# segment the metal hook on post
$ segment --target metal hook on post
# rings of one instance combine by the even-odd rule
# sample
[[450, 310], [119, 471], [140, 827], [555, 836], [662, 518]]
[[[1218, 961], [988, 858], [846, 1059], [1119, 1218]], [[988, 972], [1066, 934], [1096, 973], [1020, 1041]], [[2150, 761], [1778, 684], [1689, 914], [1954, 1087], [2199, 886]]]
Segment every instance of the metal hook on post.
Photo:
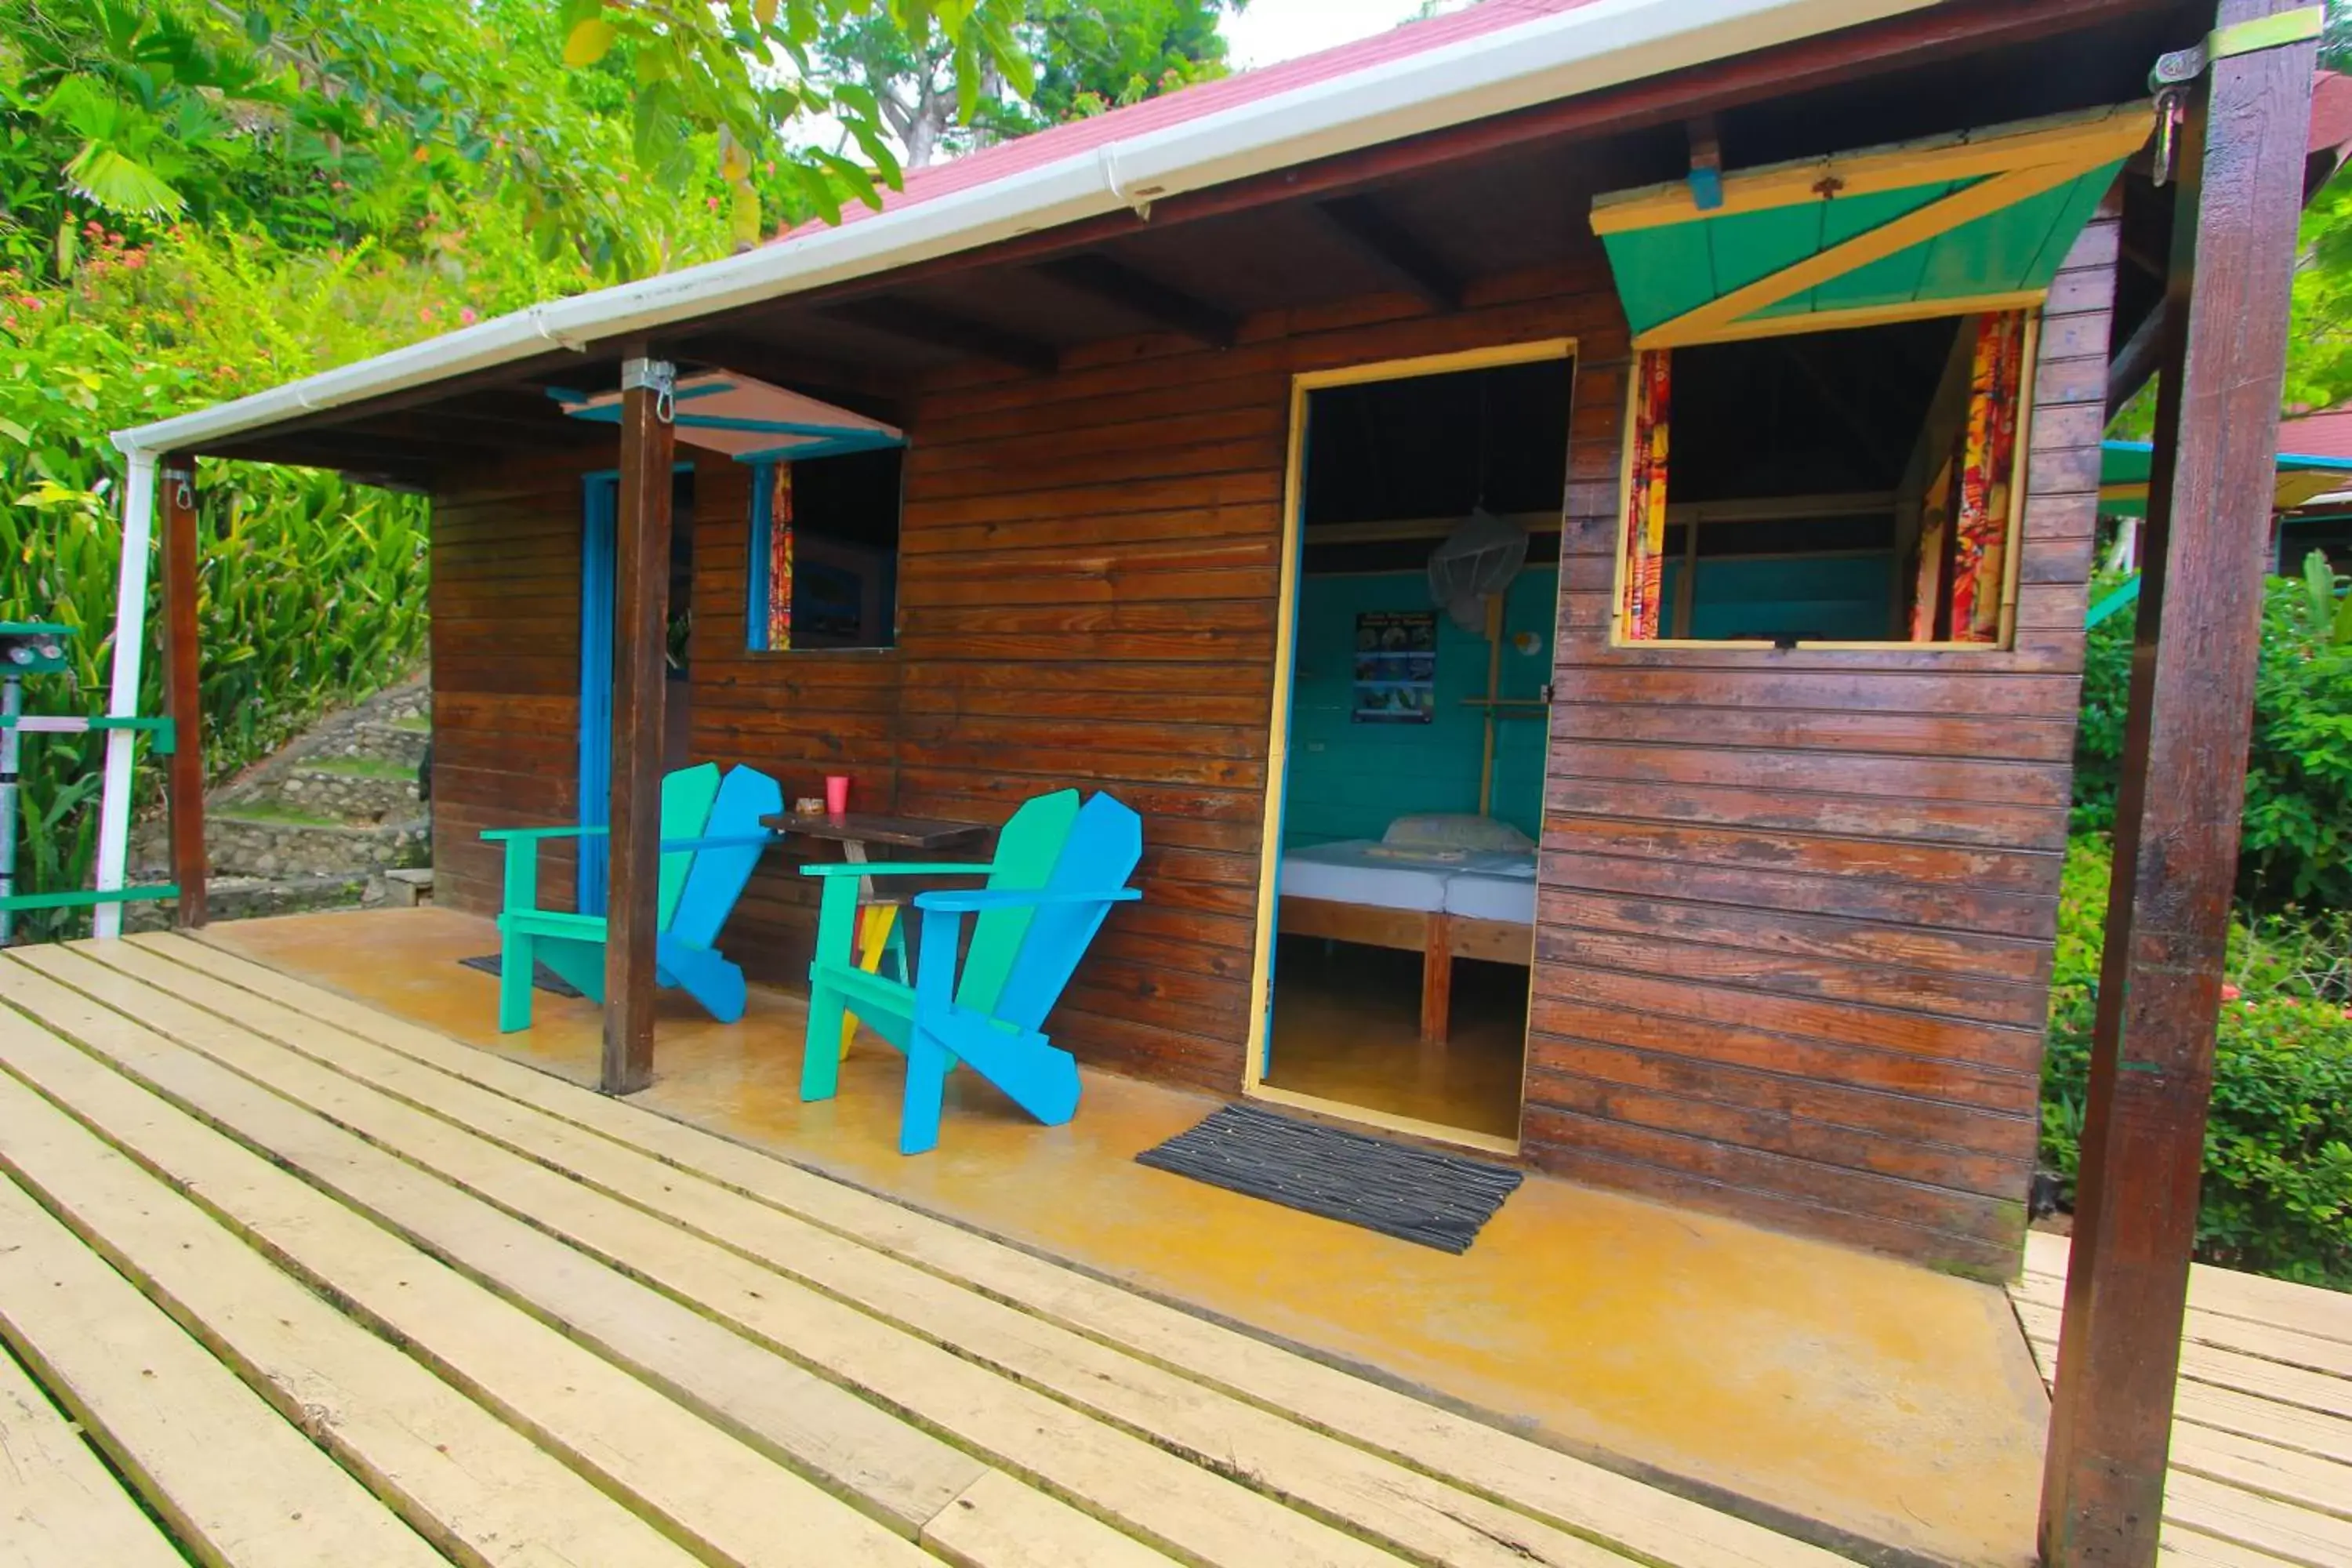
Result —
[[181, 468], [163, 469], [162, 477], [172, 484], [172, 504], [182, 510], [193, 510], [194, 503], [193, 489], [193, 474], [191, 470]]
[[2160, 56], [2150, 71], [2147, 83], [2155, 100], [2156, 125], [2151, 174], [2154, 185], [2163, 187], [2171, 177], [2179, 128], [2184, 116], [2190, 86], [2212, 66], [2222, 59], [2299, 43], [2323, 36], [2326, 8], [2317, 5], [2215, 29], [2198, 44]]
[[655, 394], [655, 417], [658, 423], [667, 425], [675, 422], [676, 373], [674, 364], [669, 362], [645, 358], [633, 358], [624, 362], [620, 384], [623, 393], [641, 388]]

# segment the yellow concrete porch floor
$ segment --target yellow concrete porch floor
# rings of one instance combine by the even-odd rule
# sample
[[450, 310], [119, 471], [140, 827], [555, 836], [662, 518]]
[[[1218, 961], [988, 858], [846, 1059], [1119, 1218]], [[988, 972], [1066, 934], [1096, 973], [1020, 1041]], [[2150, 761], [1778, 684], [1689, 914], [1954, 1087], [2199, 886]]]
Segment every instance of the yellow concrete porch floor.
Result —
[[[952, 1079], [940, 1149], [911, 1160], [896, 1153], [898, 1058], [883, 1046], [861, 1041], [835, 1102], [803, 1106], [797, 1095], [803, 1013], [799, 998], [758, 988], [743, 1022], [722, 1027], [672, 994], [659, 1011], [656, 1083], [632, 1102], [742, 1140], [922, 1208], [1486, 1415], [1517, 1429], [1833, 1544], [1867, 1542], [1950, 1563], [2030, 1563], [2046, 1398], [2011, 1305], [2000, 1290], [1858, 1252], [1537, 1176], [1529, 1179], [1460, 1258], [1136, 1165], [1132, 1155], [1193, 1123], [1218, 1103], [1210, 1096], [1090, 1072], [1078, 1118], [1066, 1128], [1041, 1129], [968, 1072]], [[288, 917], [213, 928], [207, 939], [247, 957], [572, 1079], [593, 1082], [600, 1031], [595, 1008], [540, 993], [533, 1029], [504, 1037], [495, 1031], [495, 981], [456, 962], [497, 950], [489, 922], [443, 910], [421, 909]]]

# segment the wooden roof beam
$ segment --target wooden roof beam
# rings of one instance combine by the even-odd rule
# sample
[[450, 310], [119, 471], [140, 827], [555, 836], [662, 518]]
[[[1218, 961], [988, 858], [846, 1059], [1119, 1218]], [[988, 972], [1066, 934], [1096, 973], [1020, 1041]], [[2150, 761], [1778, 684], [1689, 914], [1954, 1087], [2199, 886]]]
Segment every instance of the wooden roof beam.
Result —
[[1370, 195], [1359, 195], [1328, 198], [1313, 205], [1330, 227], [1360, 253], [1405, 284], [1438, 311], [1450, 312], [1461, 308], [1465, 285], [1457, 274]]
[[943, 348], [997, 362], [1038, 375], [1051, 374], [1058, 366], [1058, 353], [1052, 344], [903, 297], [853, 300], [824, 307], [824, 313], [851, 324], [934, 348]]
[[[453, 452], [446, 447], [437, 451], [418, 442], [371, 436], [339, 428], [282, 433], [268, 432], [249, 446], [230, 442], [193, 454], [277, 464], [327, 468], [345, 472], [428, 473]], [[486, 448], [468, 445], [463, 451], [469, 455]]]
[[1179, 289], [1164, 283], [1099, 252], [1083, 252], [1038, 263], [1037, 270], [1059, 284], [1215, 348], [1231, 348], [1238, 334], [1239, 318]]
[[472, 408], [422, 407], [373, 416], [355, 425], [361, 432], [408, 437], [425, 442], [502, 450], [519, 445], [579, 445], [579, 421], [565, 419], [558, 405], [550, 399], [540, 416]]

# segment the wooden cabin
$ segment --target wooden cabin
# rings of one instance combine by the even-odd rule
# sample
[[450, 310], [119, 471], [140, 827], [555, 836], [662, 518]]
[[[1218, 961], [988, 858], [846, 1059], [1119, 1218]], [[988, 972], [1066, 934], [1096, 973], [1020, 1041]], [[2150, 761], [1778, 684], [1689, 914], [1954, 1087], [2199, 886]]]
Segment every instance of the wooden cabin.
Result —
[[[1040, 790], [1108, 789], [1144, 815], [1143, 901], [1115, 912], [1055, 1018], [1055, 1037], [1086, 1062], [1472, 1147], [1557, 1173], [1994, 1278], [2015, 1270], [2024, 1229], [2110, 363], [2156, 311], [2174, 190], [2156, 182], [2150, 65], [2210, 26], [2210, 8], [2105, 0], [1633, 7], [1652, 31], [1629, 44], [1569, 0], [1495, 0], [1348, 48], [1213, 83], [924, 170], [878, 214], [626, 291], [592, 334], [547, 315], [533, 345], [449, 353], [441, 371], [268, 410], [174, 448], [334, 467], [431, 493], [436, 900], [487, 914], [500, 901], [493, 826], [603, 819], [613, 777], [616, 577], [667, 595], [662, 758], [755, 763], [800, 798], [845, 773], [859, 808], [993, 823]], [[814, 893], [795, 865], [832, 847], [790, 841], [752, 885], [725, 943], [759, 981], [803, 982]], [[676, 474], [623, 500], [613, 419], [625, 359], [675, 364]], [[1525, 67], [1446, 98], [1440, 78], [1509, 49]], [[1276, 153], [1157, 174], [1220, 135]], [[609, 877], [600, 856], [546, 874], [593, 904]], [[667, 560], [619, 521], [668, 500]], [[1312, 104], [1353, 131], [1270, 129]], [[1056, 195], [1083, 175], [1113, 199]]]

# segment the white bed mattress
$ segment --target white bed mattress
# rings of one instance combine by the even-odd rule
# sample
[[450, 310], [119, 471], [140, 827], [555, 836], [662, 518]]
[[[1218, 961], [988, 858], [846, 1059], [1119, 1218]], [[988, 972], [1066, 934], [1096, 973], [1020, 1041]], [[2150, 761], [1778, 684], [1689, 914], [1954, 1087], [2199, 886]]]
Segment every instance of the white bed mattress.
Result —
[[1409, 859], [1368, 840], [1350, 840], [1286, 852], [1281, 862], [1280, 895], [1421, 912], [1443, 911], [1475, 918], [1532, 925], [1535, 908], [1535, 864], [1533, 855], [1477, 851]]
[[1494, 871], [1465, 871], [1447, 879], [1444, 893], [1444, 909], [1452, 915], [1531, 926], [1535, 921], [1536, 897], [1535, 869], [1532, 857], [1525, 857], [1525, 870]]
[[1281, 863], [1279, 888], [1281, 896], [1430, 913], [1443, 909], [1445, 880], [1461, 868], [1458, 861], [1420, 863], [1369, 853], [1379, 847], [1370, 839], [1329, 843], [1284, 854]]

